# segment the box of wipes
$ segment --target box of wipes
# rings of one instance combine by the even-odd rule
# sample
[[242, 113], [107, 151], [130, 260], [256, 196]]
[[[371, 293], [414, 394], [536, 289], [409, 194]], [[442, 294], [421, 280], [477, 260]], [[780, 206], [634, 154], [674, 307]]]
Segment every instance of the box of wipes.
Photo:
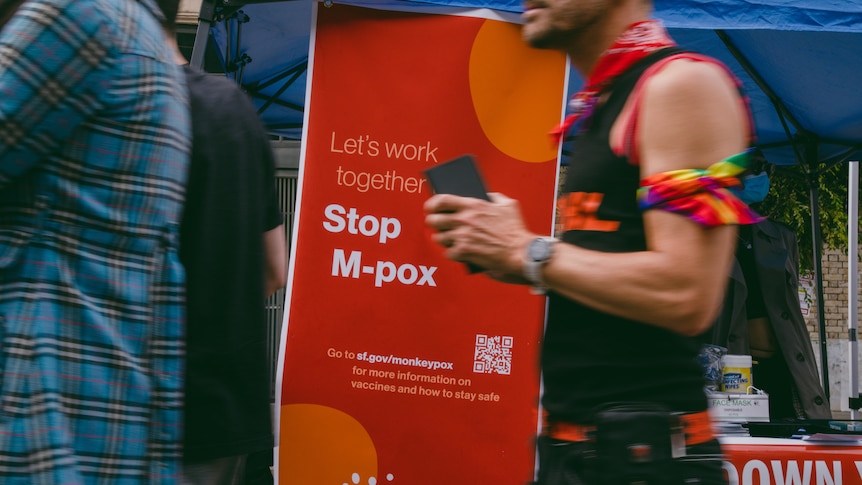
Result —
[[717, 421], [740, 422], [769, 422], [769, 397], [767, 393], [747, 394], [720, 392], [707, 392], [709, 410], [713, 419]]

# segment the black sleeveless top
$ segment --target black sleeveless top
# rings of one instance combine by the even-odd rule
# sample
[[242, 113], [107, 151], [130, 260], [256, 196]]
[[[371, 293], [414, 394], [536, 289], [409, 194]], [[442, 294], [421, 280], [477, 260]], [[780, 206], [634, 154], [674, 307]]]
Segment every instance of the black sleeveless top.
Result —
[[[655, 326], [605, 314], [558, 295], [549, 294], [550, 307], [542, 354], [544, 389], [542, 402], [551, 419], [579, 423], [588, 422], [591, 410], [603, 403], [633, 401], [660, 403], [674, 411], [693, 412], [706, 410], [703, 369], [695, 360], [699, 347], [695, 340]], [[609, 133], [638, 79], [648, 67], [663, 58], [682, 51], [672, 48], [656, 52], [638, 62], [612, 84], [610, 93], [604, 104], [597, 106], [585, 129], [576, 138], [560, 201], [559, 228], [564, 242], [602, 252], [629, 252], [644, 251], [646, 246], [642, 213], [637, 204], [636, 193], [640, 180], [639, 167], [630, 163], [626, 157], [617, 156], [610, 148]]]

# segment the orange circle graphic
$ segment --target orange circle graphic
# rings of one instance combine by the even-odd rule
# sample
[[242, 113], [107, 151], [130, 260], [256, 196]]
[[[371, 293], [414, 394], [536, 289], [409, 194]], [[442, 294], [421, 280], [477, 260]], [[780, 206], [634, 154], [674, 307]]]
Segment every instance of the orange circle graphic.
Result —
[[362, 477], [363, 482], [369, 477], [376, 477], [378, 465], [377, 452], [368, 433], [360, 423], [346, 413], [326, 406], [310, 404], [290, 404], [281, 407], [280, 428], [280, 441], [278, 449], [280, 483], [289, 484], [348, 484], [359, 483], [353, 477]]
[[[550, 141], [548, 132], [560, 121], [565, 78], [565, 56], [559, 52], [529, 48], [521, 39], [520, 26], [500, 21], [486, 20], [477, 34], [470, 56], [469, 75], [470, 88], [476, 114], [480, 125], [491, 143], [506, 155], [525, 162], [543, 162], [555, 159], [558, 150]], [[499, 99], [507, 99], [505, 106], [500, 104]], [[525, 76], [523, 71], [530, 72], [530, 76]]]

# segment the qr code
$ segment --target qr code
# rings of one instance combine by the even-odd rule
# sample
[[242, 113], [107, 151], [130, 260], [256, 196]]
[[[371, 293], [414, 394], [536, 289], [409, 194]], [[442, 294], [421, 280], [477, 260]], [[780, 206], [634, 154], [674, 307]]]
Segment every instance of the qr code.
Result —
[[489, 336], [477, 333], [474, 357], [473, 372], [477, 373], [510, 375], [513, 343], [513, 337], [509, 336]]

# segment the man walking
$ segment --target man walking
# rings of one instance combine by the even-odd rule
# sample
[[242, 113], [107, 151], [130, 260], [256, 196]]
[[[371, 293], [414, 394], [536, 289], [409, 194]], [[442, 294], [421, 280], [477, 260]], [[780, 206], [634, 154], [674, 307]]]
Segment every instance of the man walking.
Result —
[[[180, 232], [180, 257], [187, 270], [187, 346], [186, 405], [184, 414], [183, 485], [237, 485], [245, 482], [247, 458], [250, 454], [273, 455], [273, 435], [265, 307], [265, 298], [284, 286], [286, 275], [286, 242], [276, 192], [274, 161], [268, 136], [249, 98], [236, 83], [222, 76], [212, 76], [187, 66], [186, 71], [191, 102], [193, 143], [188, 189]], [[171, 28], [175, 24], [179, 0], [157, 0]], [[173, 45], [177, 64], [185, 64], [171, 32], [167, 40]], [[267, 478], [268, 466], [260, 476]]]
[[179, 479], [184, 349], [184, 273], [178, 257], [178, 236], [190, 151], [189, 110], [185, 79], [163, 40], [162, 17], [153, 0], [30, 0], [0, 4], [0, 18], [9, 18], [0, 31], [0, 483], [7, 485], [60, 484], [173, 484]]
[[751, 127], [747, 110], [732, 76], [716, 61], [678, 49], [659, 22], [651, 19], [652, 3], [648, 0], [526, 0], [522, 35], [531, 46], [564, 51], [587, 81], [570, 102], [570, 114], [556, 134], [576, 136], [567, 176], [558, 204], [557, 239], [528, 232], [517, 202], [501, 194], [492, 194], [492, 202], [439, 194], [426, 201], [426, 223], [438, 232], [432, 236], [450, 259], [476, 264], [499, 281], [532, 285], [535, 292], [548, 292], [549, 310], [542, 352], [544, 431], [540, 439], [540, 485], [645, 483], [649, 484], [724, 483], [719, 447], [711, 430], [703, 388], [703, 372], [695, 360], [699, 345], [693, 337], [710, 328], [721, 302], [735, 248], [736, 224], [754, 222], [758, 218], [729, 191], [744, 168]]

